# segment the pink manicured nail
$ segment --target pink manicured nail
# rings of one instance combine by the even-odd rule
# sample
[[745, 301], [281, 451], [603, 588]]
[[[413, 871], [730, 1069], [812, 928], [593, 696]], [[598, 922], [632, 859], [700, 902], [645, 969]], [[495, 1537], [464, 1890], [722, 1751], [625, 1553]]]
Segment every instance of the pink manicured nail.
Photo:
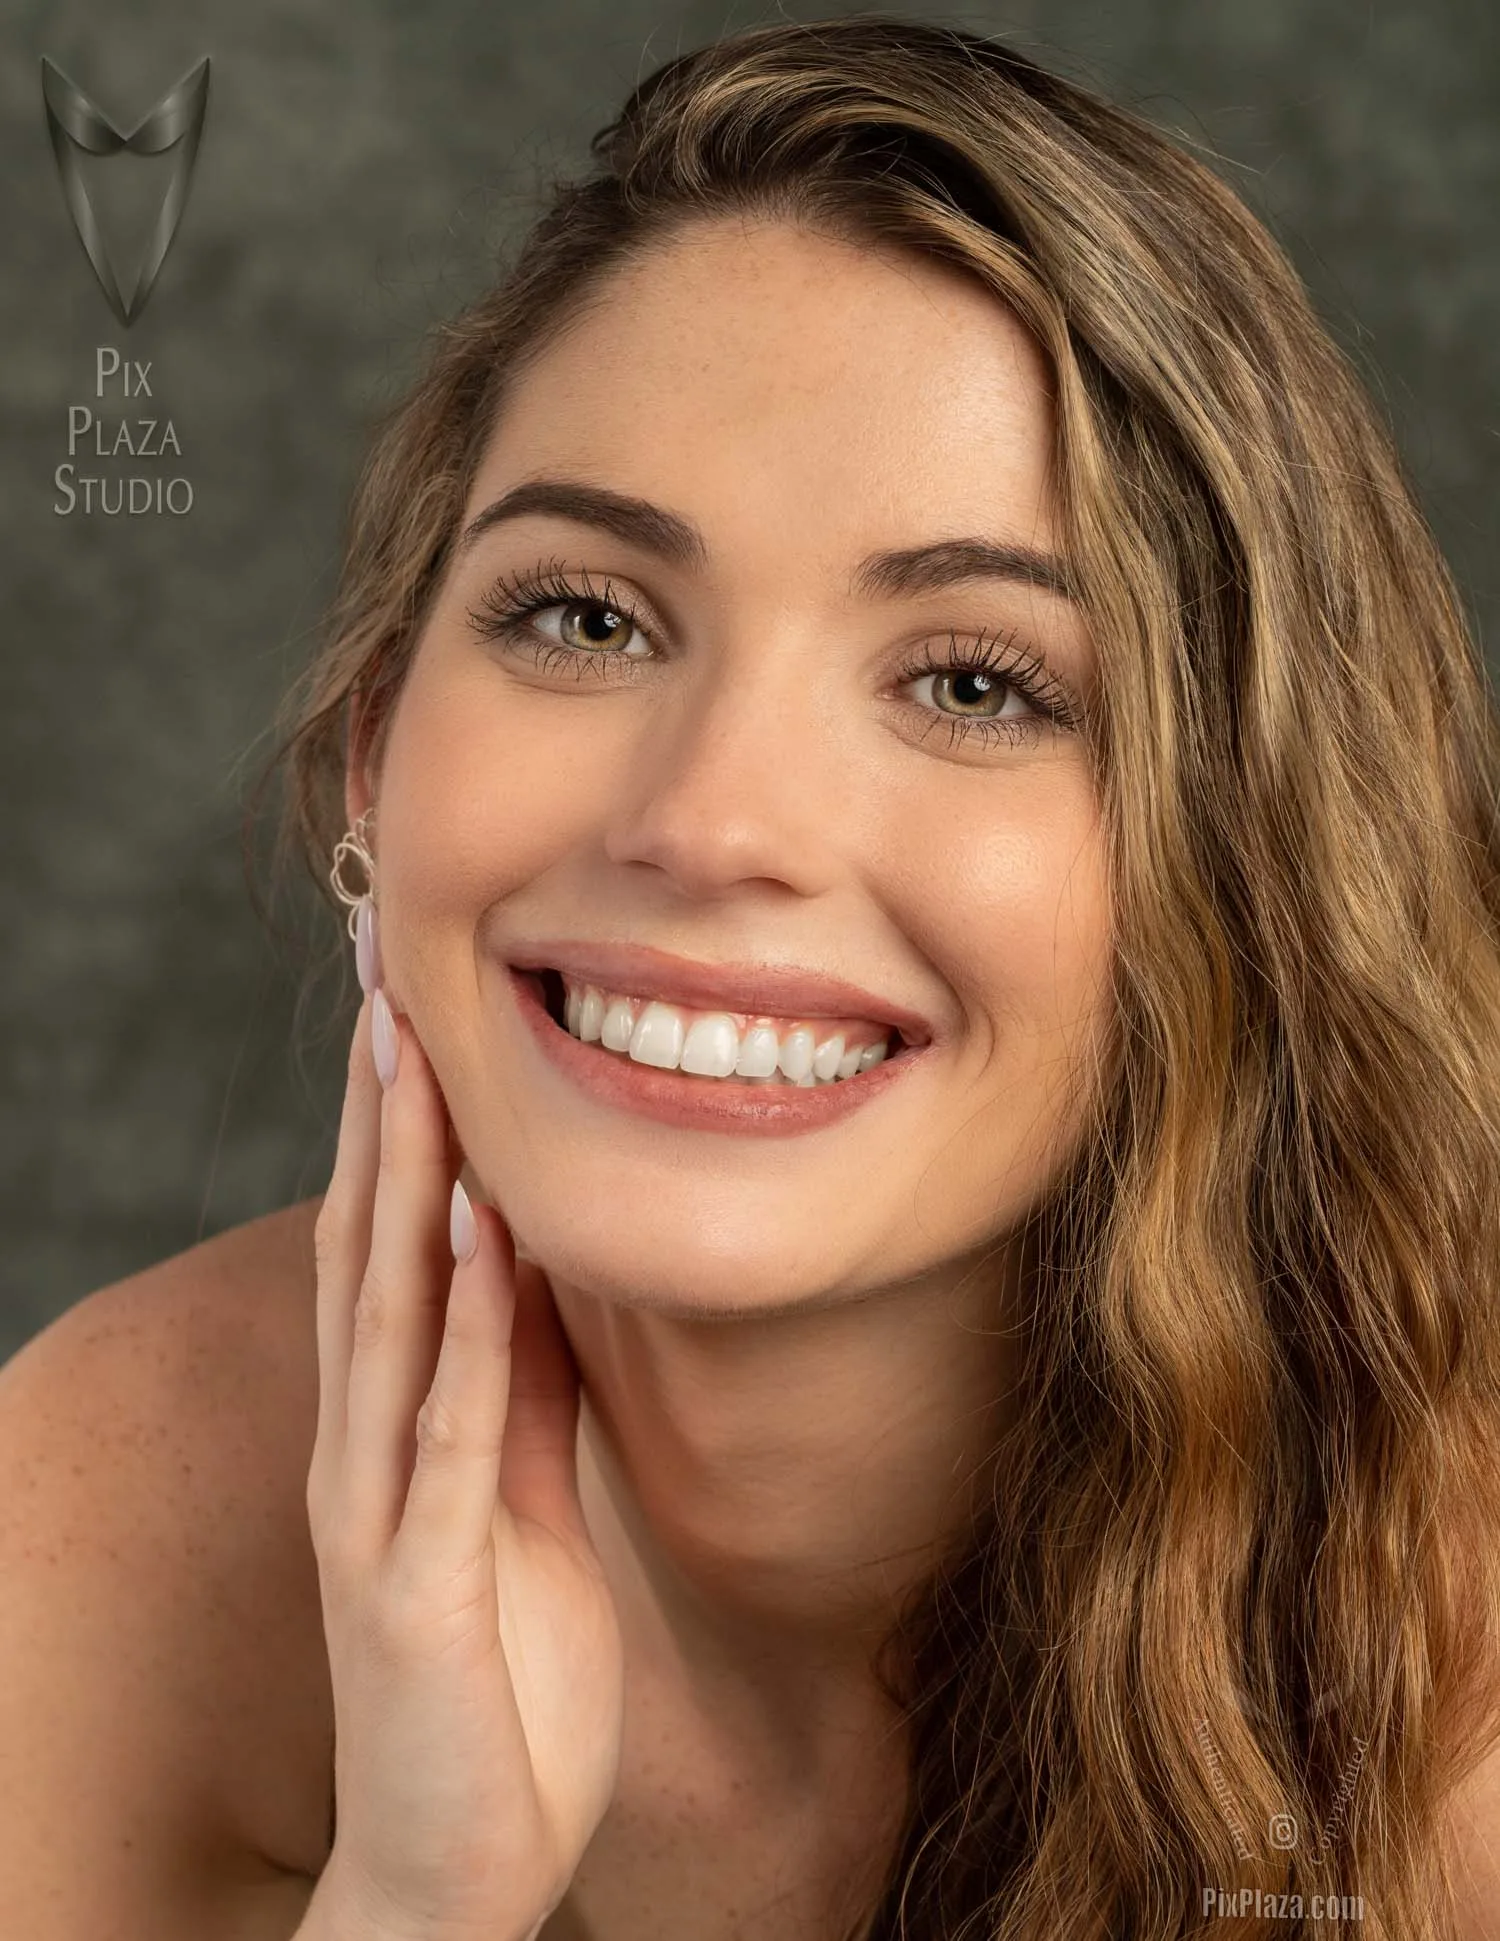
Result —
[[368, 895], [361, 898], [356, 908], [356, 968], [362, 991], [367, 994], [372, 993], [382, 981], [383, 971], [379, 943], [378, 918], [372, 899]]
[[478, 1242], [477, 1227], [472, 1205], [461, 1180], [455, 1180], [451, 1199], [450, 1214], [450, 1240], [455, 1260], [462, 1262], [471, 1259], [476, 1251]]
[[393, 1017], [383, 989], [376, 988], [372, 1002], [372, 1046], [375, 1065], [382, 1085], [387, 1088], [395, 1081], [399, 1052], [399, 1038]]

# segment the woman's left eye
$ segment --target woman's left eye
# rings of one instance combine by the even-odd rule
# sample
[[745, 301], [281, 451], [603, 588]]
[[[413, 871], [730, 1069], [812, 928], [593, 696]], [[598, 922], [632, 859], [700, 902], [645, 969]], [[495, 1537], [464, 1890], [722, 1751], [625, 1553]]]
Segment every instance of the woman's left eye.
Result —
[[[469, 609], [469, 619], [478, 636], [532, 656], [540, 671], [568, 669], [580, 680], [591, 670], [599, 679], [622, 660], [631, 671], [654, 652], [628, 646], [632, 636], [649, 642], [650, 634], [627, 598], [616, 598], [610, 588], [580, 590], [553, 573], [500, 581], [482, 594], [479, 607]], [[982, 707], [1008, 693], [1024, 702], [1025, 713], [1001, 717], [999, 713], [949, 714], [945, 710], [924, 709], [934, 722], [948, 721], [950, 746], [975, 733], [987, 742], [1037, 740], [1048, 730], [1077, 726], [1078, 708], [1069, 688], [1048, 673], [1044, 664], [1015, 646], [1015, 636], [961, 643], [956, 635], [950, 635], [946, 659], [935, 660], [928, 653], [898, 670], [898, 681], [904, 685], [929, 680], [948, 685], [951, 697], [961, 706]], [[558, 635], [539, 634], [533, 622], [543, 613], [559, 612]], [[978, 696], [951, 696], [951, 687], [977, 685]]]

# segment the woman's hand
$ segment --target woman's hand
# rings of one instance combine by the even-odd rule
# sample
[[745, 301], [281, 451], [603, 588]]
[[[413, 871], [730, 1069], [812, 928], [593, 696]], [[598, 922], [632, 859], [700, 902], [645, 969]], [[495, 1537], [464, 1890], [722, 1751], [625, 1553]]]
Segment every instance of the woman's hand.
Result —
[[615, 1790], [623, 1716], [623, 1650], [613, 1601], [581, 1511], [577, 1482], [578, 1372], [542, 1269], [517, 1260], [512, 1236], [496, 1208], [474, 1206], [478, 1250], [457, 1264], [450, 1226], [457, 1157], [445, 1102], [408, 1019], [391, 1018], [399, 1051], [394, 1082], [382, 1089], [372, 1060], [372, 997], [366, 996], [356, 1023], [335, 1168], [317, 1223], [319, 1416], [306, 1496], [318, 1566], [336, 1721], [336, 1839], [317, 1897], [343, 1911], [351, 1931], [397, 1941], [506, 1941], [532, 1934], [561, 1898]]

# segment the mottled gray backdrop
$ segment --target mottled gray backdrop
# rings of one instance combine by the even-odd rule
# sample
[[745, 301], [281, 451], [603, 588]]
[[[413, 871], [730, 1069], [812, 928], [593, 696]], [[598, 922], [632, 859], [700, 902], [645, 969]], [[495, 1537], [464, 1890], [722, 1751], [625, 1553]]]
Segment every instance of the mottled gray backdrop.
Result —
[[[421, 330], [480, 287], [488, 248], [528, 214], [545, 174], [585, 162], [587, 140], [639, 77], [669, 57], [776, 12], [648, 0], [168, 0], [0, 0], [0, 360], [4, 681], [0, 757], [4, 781], [4, 1229], [0, 1359], [88, 1292], [327, 1185], [348, 1031], [293, 1033], [297, 956], [267, 942], [244, 885], [239, 824], [280, 694], [305, 657], [333, 580], [344, 513], [369, 423], [412, 369]], [[1500, 19], [1491, 0], [1017, 0], [951, 12], [913, 3], [899, 10], [999, 34], [1208, 148], [1286, 245], [1388, 413], [1485, 638], [1500, 594], [1490, 540], [1500, 482]], [[147, 307], [127, 332], [113, 318], [68, 219], [46, 132], [39, 74], [45, 54], [127, 132], [206, 53], [213, 59], [207, 121], [185, 215]], [[110, 421], [139, 410], [173, 421], [182, 457], [140, 460], [139, 472], [191, 480], [190, 513], [112, 517], [55, 511], [71, 404], [93, 403], [95, 351], [106, 344], [151, 365], [152, 405], [96, 401]], [[130, 275], [165, 181], [163, 158], [93, 160], [85, 176]], [[845, 9], [784, 3], [782, 17], [827, 18]]]

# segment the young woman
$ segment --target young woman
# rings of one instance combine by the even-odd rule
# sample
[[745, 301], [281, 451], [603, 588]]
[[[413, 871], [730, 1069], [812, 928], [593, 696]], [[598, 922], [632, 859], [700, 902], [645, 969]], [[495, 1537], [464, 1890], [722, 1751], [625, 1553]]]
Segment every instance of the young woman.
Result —
[[[102, 1297], [8, 1370], [6, 1449], [43, 1442], [48, 1471], [7, 1540], [12, 1730], [40, 1790], [0, 1836], [0, 1879], [34, 1941], [121, 1930], [361, 1941], [897, 1941], [1326, 1934], [1438, 1941], [1489, 1933], [1500, 1600], [1500, 727], [1458, 599], [1381, 428], [1282, 254], [1228, 188], [1164, 137], [989, 40], [909, 20], [864, 16], [748, 32], [673, 62], [641, 85], [488, 295], [448, 326], [364, 474], [328, 640], [288, 707], [289, 835], [349, 905], [363, 990], [328, 1193]], [[157, 1411], [189, 1425], [121, 1486], [82, 1456], [90, 1384], [145, 1435]], [[127, 1517], [170, 1566], [57, 1584], [42, 1554], [60, 1526], [99, 1572]], [[92, 1829], [95, 1887], [64, 1886], [61, 1859], [80, 1813]], [[79, 1808], [63, 1746], [106, 1745]], [[61, 1604], [99, 1615], [47, 1642]], [[77, 1406], [80, 1483], [57, 1425]]]

